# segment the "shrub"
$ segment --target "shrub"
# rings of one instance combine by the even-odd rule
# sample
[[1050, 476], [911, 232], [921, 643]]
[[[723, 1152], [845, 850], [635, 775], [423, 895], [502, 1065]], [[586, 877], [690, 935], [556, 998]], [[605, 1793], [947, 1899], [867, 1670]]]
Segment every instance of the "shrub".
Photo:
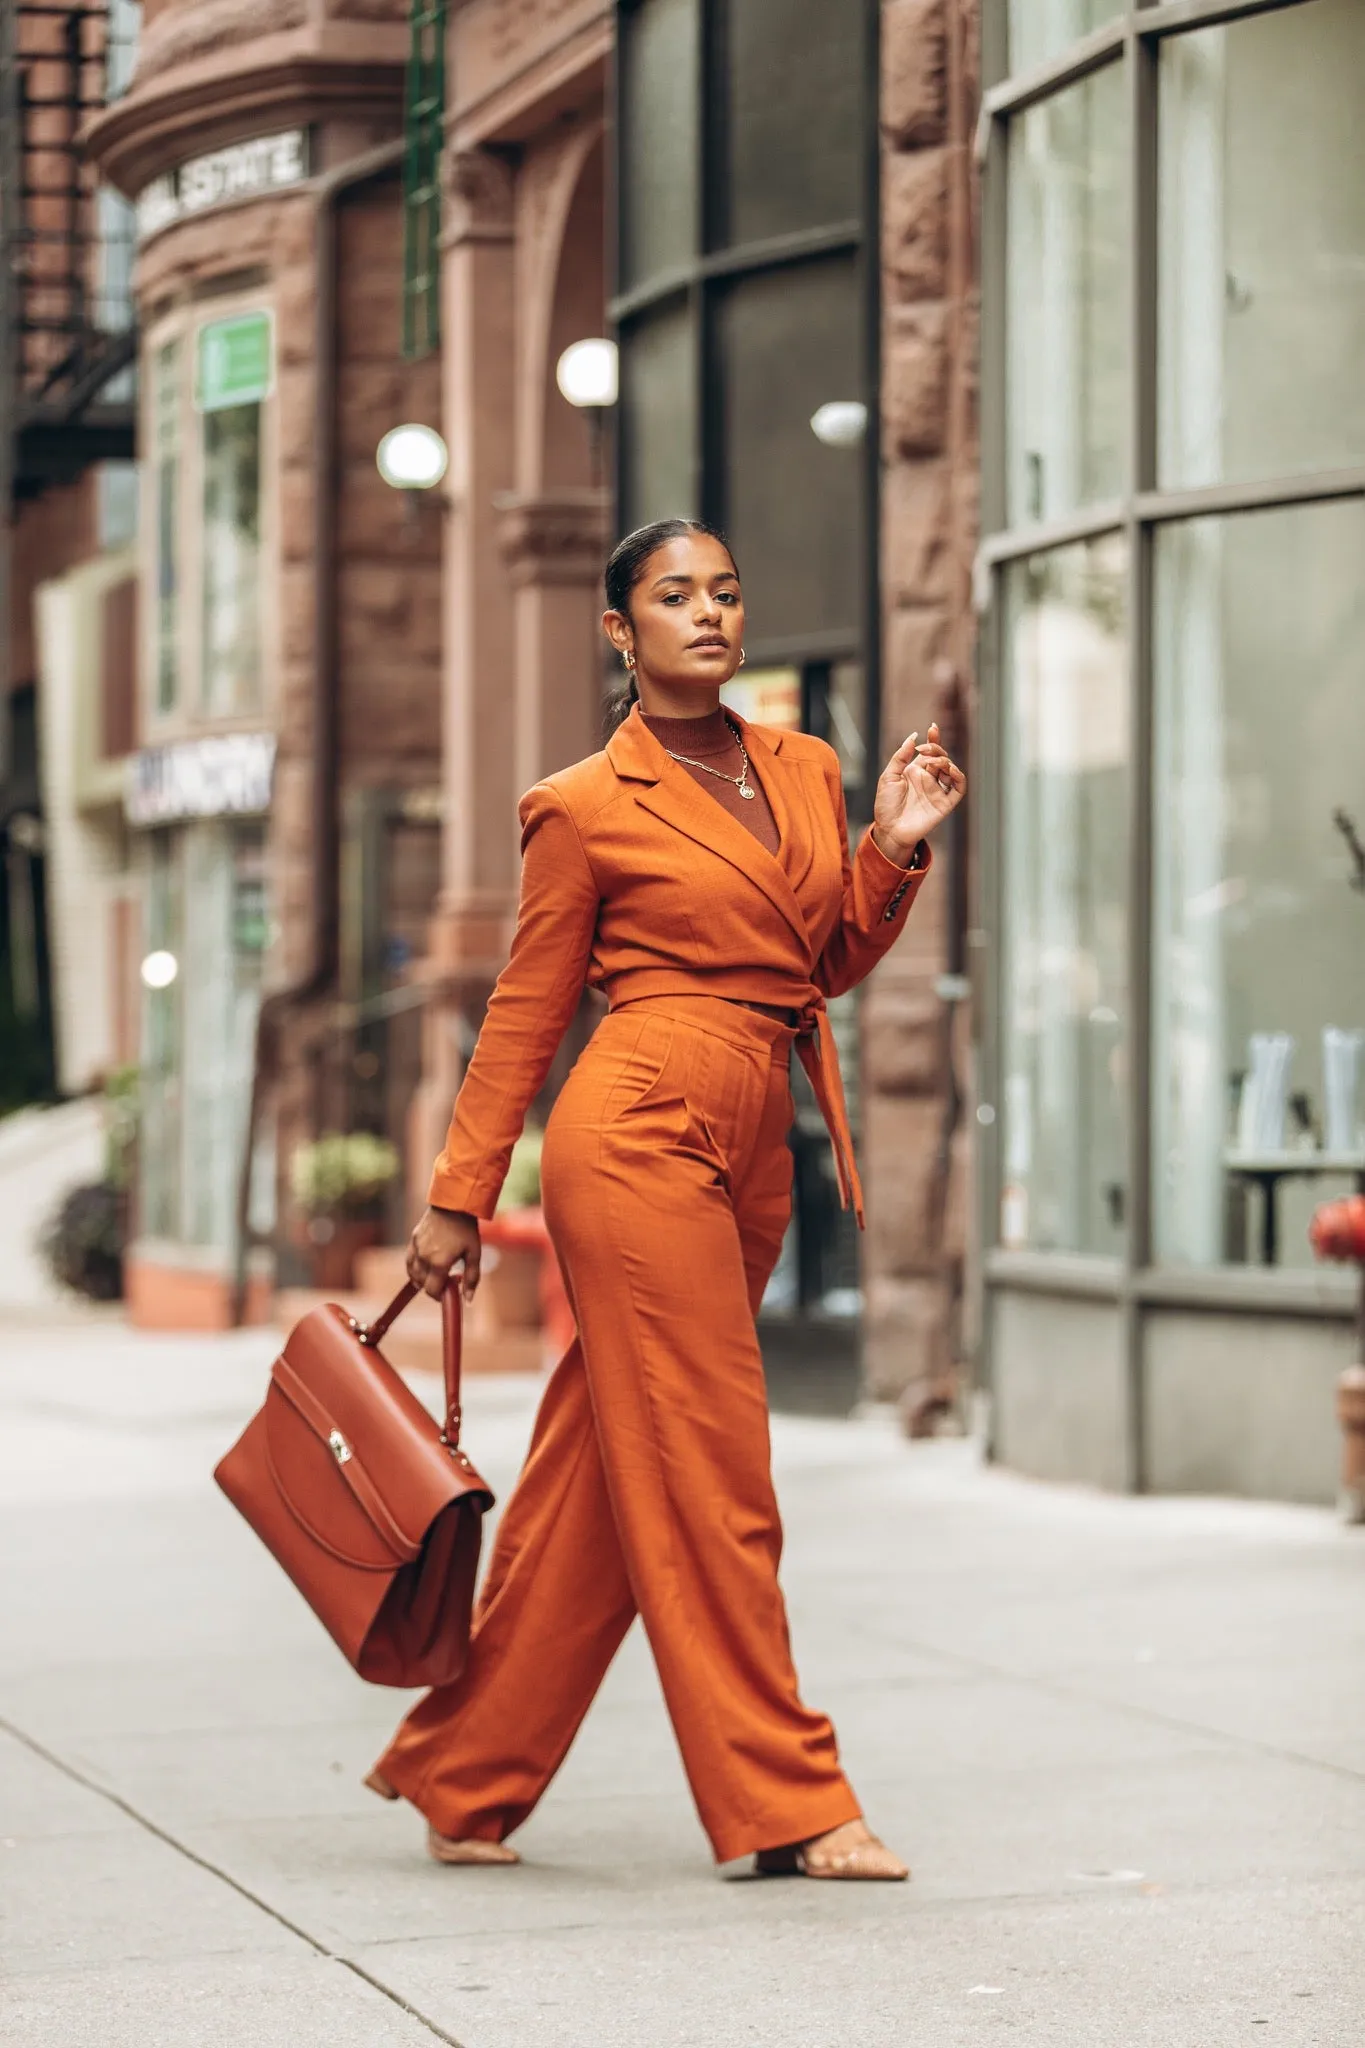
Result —
[[331, 1133], [295, 1149], [290, 1164], [291, 1191], [300, 1208], [309, 1214], [358, 1213], [372, 1206], [401, 1170], [397, 1149], [386, 1140], [366, 1131], [345, 1134]]
[[76, 1186], [66, 1193], [38, 1239], [38, 1250], [58, 1283], [91, 1300], [116, 1301], [123, 1296], [123, 1254], [126, 1240], [128, 1205], [125, 1192], [109, 1180]]
[[543, 1135], [539, 1130], [526, 1130], [513, 1146], [508, 1171], [497, 1206], [499, 1210], [533, 1207], [540, 1202], [540, 1170]]

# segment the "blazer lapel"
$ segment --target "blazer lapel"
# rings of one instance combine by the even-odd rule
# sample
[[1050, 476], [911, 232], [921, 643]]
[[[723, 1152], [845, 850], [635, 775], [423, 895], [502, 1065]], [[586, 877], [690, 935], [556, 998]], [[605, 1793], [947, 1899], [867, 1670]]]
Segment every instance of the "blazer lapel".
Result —
[[[723, 859], [754, 883], [782, 914], [808, 954], [811, 946], [810, 931], [783, 861], [768, 853], [756, 838], [701, 787], [653, 736], [634, 707], [612, 736], [606, 751], [617, 774], [638, 783], [636, 802], [699, 845]], [[784, 848], [790, 835], [799, 836], [791, 795], [803, 804], [805, 797], [786, 789], [787, 777], [774, 748], [767, 744], [736, 714], [730, 713], [743, 738], [770, 802]]]

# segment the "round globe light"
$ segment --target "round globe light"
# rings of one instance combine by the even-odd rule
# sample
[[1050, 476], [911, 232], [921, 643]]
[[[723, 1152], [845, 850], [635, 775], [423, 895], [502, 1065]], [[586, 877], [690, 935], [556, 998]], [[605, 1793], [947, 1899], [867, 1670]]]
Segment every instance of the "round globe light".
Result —
[[605, 409], [615, 405], [618, 397], [618, 352], [615, 342], [604, 338], [590, 338], [571, 344], [559, 357], [556, 368], [556, 381], [562, 396], [572, 405], [581, 409]]
[[867, 419], [867, 406], [859, 401], [830, 401], [819, 407], [812, 417], [810, 423], [812, 431], [821, 443], [830, 447], [851, 448], [861, 443], [866, 433]]
[[157, 991], [169, 988], [178, 976], [178, 960], [172, 952], [162, 949], [151, 951], [142, 961], [140, 970], [141, 980], [147, 988]]
[[388, 431], [380, 441], [376, 457], [378, 469], [384, 481], [395, 489], [423, 490], [432, 488], [442, 480], [448, 467], [448, 451], [441, 435], [429, 426], [416, 423], [404, 423]]

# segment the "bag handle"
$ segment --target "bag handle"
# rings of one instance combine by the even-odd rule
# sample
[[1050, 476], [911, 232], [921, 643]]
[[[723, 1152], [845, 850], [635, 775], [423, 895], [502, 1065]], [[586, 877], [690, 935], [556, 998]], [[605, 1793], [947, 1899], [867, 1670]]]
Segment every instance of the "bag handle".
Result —
[[[442, 1316], [442, 1350], [446, 1413], [440, 1441], [453, 1454], [459, 1455], [462, 1417], [461, 1397], [462, 1327], [460, 1284], [453, 1276], [447, 1283], [440, 1300]], [[405, 1283], [377, 1318], [367, 1326], [356, 1326], [356, 1336], [368, 1347], [377, 1348], [395, 1320], [416, 1296], [418, 1289], [411, 1281]]]

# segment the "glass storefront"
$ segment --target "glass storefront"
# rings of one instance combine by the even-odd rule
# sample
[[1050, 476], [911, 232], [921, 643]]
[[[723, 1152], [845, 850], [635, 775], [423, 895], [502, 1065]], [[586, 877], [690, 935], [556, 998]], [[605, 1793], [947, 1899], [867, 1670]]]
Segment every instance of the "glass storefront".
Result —
[[1000, 1223], [1002, 1243], [1046, 1251], [1111, 1253], [1121, 1244], [1124, 1215], [1123, 1081], [1128, 1037], [1127, 916], [1122, 836], [1130, 789], [1126, 547], [1122, 536], [1111, 535], [1011, 564], [1004, 591], [1008, 661], [1004, 712], [1006, 951], [1003, 985], [1005, 1158]]
[[233, 1220], [263, 963], [269, 935], [266, 905], [264, 826], [258, 822], [214, 820], [152, 831], [145, 847], [148, 952], [174, 962], [173, 978], [145, 990], [138, 1234], [230, 1256], [233, 1248]]
[[[744, 715], [818, 731], [840, 752], [854, 831], [867, 819], [877, 746], [876, 618], [873, 574], [876, 434], [860, 430], [858, 408], [875, 411], [873, 380], [875, 261], [875, 76], [871, 8], [813, 10], [802, 0], [628, 0], [619, 13], [619, 280], [613, 311], [621, 353], [619, 484], [622, 530], [668, 514], [701, 514], [728, 532], [745, 585], [748, 663], [732, 694]], [[854, 1322], [860, 1306], [856, 1231], [838, 1207], [823, 1122], [798, 1081], [795, 1227], [766, 1304], [771, 1312], [813, 1309]], [[831, 1006], [852, 1108], [857, 1102], [857, 1001], [850, 996]], [[812, 424], [830, 406], [838, 408], [838, 432]]]
[[[274, 377], [273, 319], [268, 307], [215, 301], [170, 312], [149, 335], [144, 401], [144, 518], [142, 700], [149, 759], [187, 754], [251, 723], [256, 741], [271, 702], [271, 494], [268, 484]], [[270, 927], [266, 903], [267, 827], [232, 791], [212, 793], [197, 767], [141, 841], [145, 955], [153, 956], [154, 976], [143, 988], [138, 1235], [161, 1244], [183, 1246], [220, 1269], [234, 1257], [235, 1209], [256, 1022]]]
[[1019, 0], [988, 96], [986, 324], [1004, 328], [989, 373], [983, 568], [990, 576], [982, 670], [999, 782], [983, 882], [1001, 1002], [984, 1054], [988, 1245], [1017, 1257], [1055, 1255], [1104, 1261], [1116, 1299], [1158, 1299], [1162, 1274], [1206, 1274], [1225, 1288], [1254, 1269], [1258, 1301], [1270, 1276], [1312, 1266], [1306, 1224], [1317, 1203], [1365, 1182], [1365, 607], [1360, 577], [1365, 521], [1365, 14], [1355, 0], [1286, 0], [1279, 7], [1201, 6], [1194, 22], [1140, 7]]
[[230, 720], [257, 715], [265, 708], [265, 641], [272, 599], [262, 568], [268, 557], [268, 495], [265, 485], [266, 440], [273, 381], [273, 324], [269, 310], [255, 309], [193, 320], [175, 316], [157, 331], [151, 351], [144, 435], [151, 454], [146, 480], [146, 529], [152, 537], [147, 664], [150, 682], [145, 699], [154, 728], [192, 720]]

